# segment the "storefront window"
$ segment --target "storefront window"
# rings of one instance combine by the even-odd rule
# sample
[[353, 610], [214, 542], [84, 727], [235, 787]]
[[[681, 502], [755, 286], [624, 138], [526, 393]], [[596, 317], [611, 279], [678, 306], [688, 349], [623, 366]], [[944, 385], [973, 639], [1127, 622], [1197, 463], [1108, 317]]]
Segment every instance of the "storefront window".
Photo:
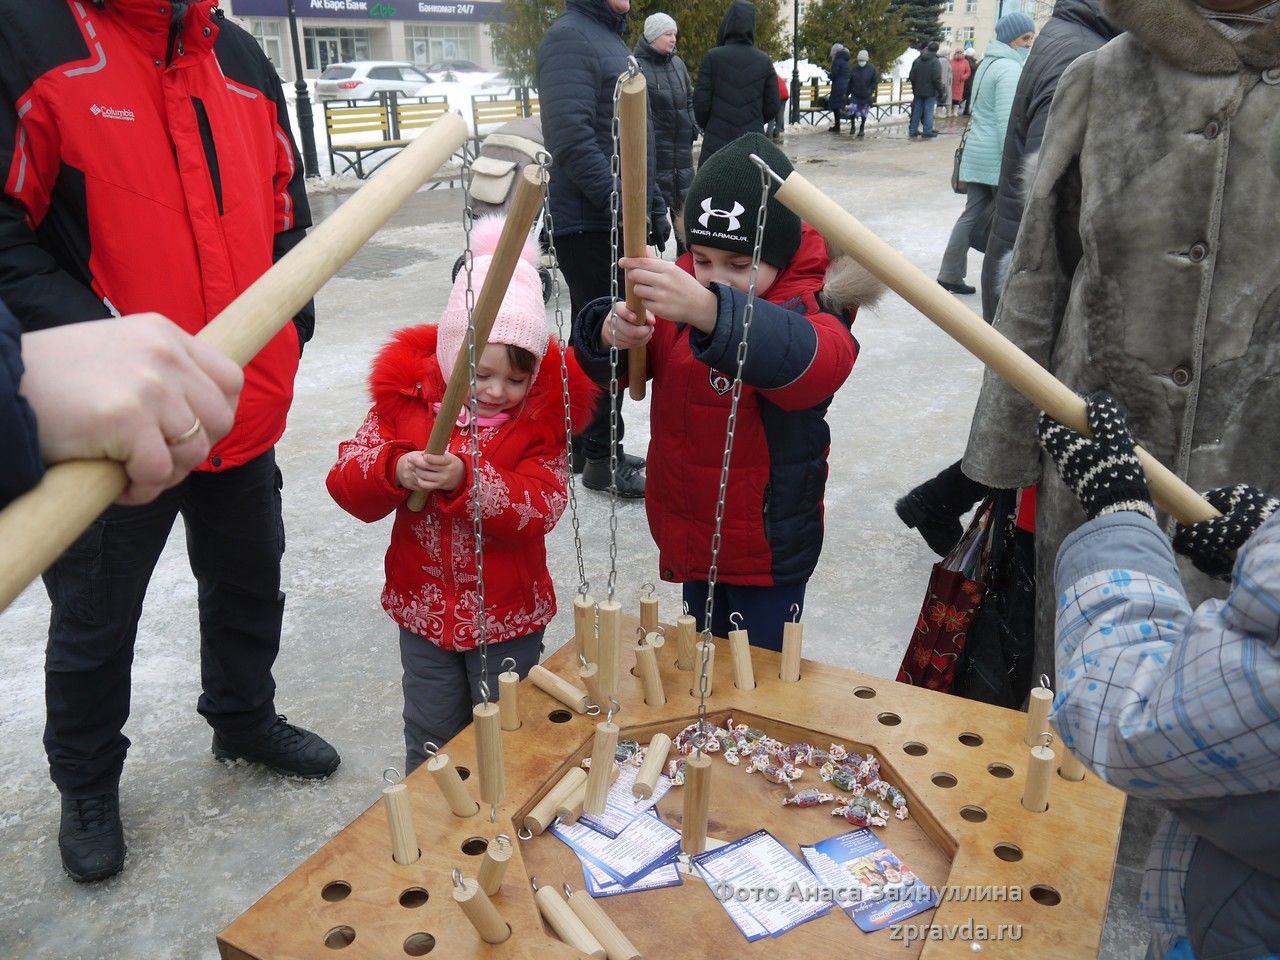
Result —
[[303, 40], [307, 70], [322, 70], [332, 63], [371, 59], [370, 30], [344, 27], [329, 28], [303, 26]]
[[251, 22], [251, 31], [254, 38], [262, 49], [266, 56], [270, 59], [277, 69], [283, 69], [285, 63], [283, 55], [283, 46], [280, 31], [280, 24], [268, 21], [256, 20]]
[[455, 60], [475, 61], [477, 52], [475, 28], [470, 26], [405, 24], [406, 59], [422, 67], [442, 61]]

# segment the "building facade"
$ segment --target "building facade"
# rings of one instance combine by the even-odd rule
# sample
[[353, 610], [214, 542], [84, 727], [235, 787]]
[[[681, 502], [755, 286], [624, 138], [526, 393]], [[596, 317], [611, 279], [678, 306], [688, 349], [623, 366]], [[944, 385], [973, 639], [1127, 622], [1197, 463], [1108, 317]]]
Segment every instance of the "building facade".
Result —
[[1025, 12], [1033, 18], [1038, 30], [1051, 16], [1054, 4], [1051, 0], [946, 0], [940, 18], [943, 28], [942, 42], [954, 48], [973, 46], [980, 57], [988, 42], [994, 38], [995, 23], [1003, 15], [1017, 11]]
[[[468, 60], [487, 70], [498, 71], [488, 26], [501, 17], [501, 2], [440, 0], [293, 0], [303, 63], [302, 76], [315, 79], [329, 64], [354, 60], [391, 60], [412, 62], [423, 70], [444, 60]], [[298, 76], [293, 60], [288, 17], [288, 0], [221, 0], [221, 9], [252, 34], [284, 77], [291, 81]]]

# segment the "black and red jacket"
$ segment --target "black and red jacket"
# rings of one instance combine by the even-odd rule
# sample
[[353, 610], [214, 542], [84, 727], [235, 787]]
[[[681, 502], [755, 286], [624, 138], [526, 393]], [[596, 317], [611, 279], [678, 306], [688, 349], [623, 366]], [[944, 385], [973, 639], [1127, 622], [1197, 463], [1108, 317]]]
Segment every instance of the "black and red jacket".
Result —
[[[250, 35], [224, 19], [212, 0], [177, 3], [168, 0], [0, 0], [0, 296], [27, 330], [144, 311], [162, 313], [195, 334], [302, 238], [311, 219], [279, 77]], [[249, 364], [233, 431], [214, 448], [203, 469], [224, 469], [242, 464], [273, 446], [284, 430], [301, 347], [315, 323], [310, 305]]]

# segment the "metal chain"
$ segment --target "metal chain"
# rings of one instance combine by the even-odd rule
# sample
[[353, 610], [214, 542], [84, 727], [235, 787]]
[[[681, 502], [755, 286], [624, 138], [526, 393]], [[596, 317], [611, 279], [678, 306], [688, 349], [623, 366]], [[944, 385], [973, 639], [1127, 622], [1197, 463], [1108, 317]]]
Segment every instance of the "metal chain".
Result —
[[583, 597], [589, 594], [590, 586], [586, 576], [576, 495], [576, 484], [572, 467], [572, 425], [568, 362], [569, 344], [565, 337], [564, 316], [558, 257], [554, 241], [554, 223], [550, 201], [550, 154], [540, 150], [536, 160], [542, 172], [542, 204], [549, 256], [551, 260], [551, 274], [556, 329], [561, 351], [560, 369], [564, 415], [566, 466], [568, 474], [567, 492], [579, 581], [578, 594]]
[[761, 196], [756, 219], [756, 228], [741, 337], [736, 353], [736, 370], [728, 419], [717, 500], [714, 530], [711, 545], [711, 560], [708, 572], [707, 597], [704, 614], [703, 647], [700, 667], [699, 688], [698, 729], [695, 739], [696, 749], [701, 755], [706, 738], [706, 703], [715, 590], [718, 577], [718, 557], [721, 545], [723, 516], [725, 512], [730, 465], [735, 436], [736, 421], [743, 383], [742, 377], [748, 350], [748, 335], [754, 315], [755, 293], [767, 215], [767, 204], [769, 196], [769, 177], [767, 168], [760, 167]]
[[477, 342], [474, 313], [473, 260], [471, 233], [475, 216], [469, 186], [472, 163], [470, 152], [464, 151], [462, 175], [464, 242], [464, 267], [466, 275], [465, 304], [466, 308], [469, 385], [469, 424], [470, 456], [472, 473], [471, 498], [476, 579], [478, 640], [477, 645], [480, 655], [480, 669], [479, 690], [483, 702], [491, 703], [491, 693], [488, 683], [487, 656], [487, 617], [485, 591], [484, 558], [479, 433], [478, 425]]

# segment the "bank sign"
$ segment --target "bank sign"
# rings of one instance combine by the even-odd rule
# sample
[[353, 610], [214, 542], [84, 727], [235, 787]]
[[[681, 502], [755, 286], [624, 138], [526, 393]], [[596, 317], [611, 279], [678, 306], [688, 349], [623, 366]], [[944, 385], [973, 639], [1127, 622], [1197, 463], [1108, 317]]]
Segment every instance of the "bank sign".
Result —
[[[293, 0], [297, 17], [316, 18], [420, 21], [448, 21], [493, 22], [501, 20], [501, 2], [455, 2], [449, 0], [315, 0]], [[229, 12], [236, 16], [287, 16], [288, 0], [230, 0]]]

